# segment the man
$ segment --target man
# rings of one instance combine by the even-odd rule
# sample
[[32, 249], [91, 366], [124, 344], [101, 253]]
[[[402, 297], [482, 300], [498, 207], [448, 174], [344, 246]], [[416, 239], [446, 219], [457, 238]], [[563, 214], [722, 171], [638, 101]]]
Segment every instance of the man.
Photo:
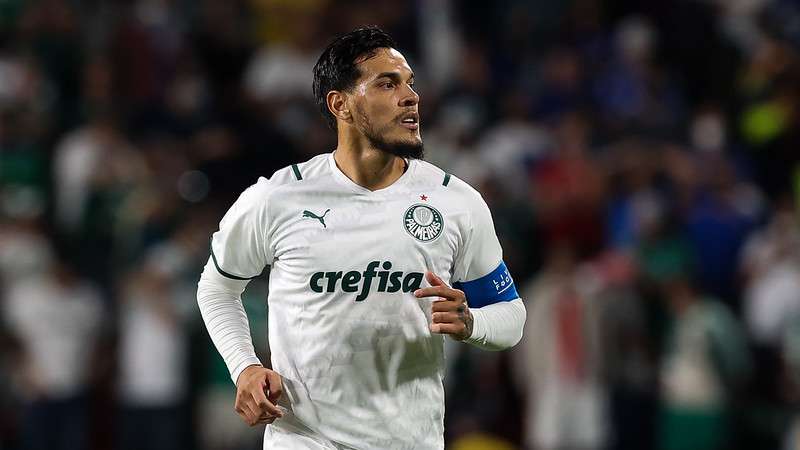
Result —
[[[421, 160], [423, 150], [413, 72], [390, 37], [373, 26], [342, 35], [326, 48], [314, 68], [314, 94], [328, 123], [338, 132], [337, 150], [286, 168], [248, 188], [225, 215], [212, 239], [211, 256], [198, 285], [198, 302], [211, 337], [226, 362], [237, 387], [235, 409], [249, 425], [267, 423], [264, 448], [297, 449], [336, 449], [443, 448], [443, 335], [494, 351], [512, 346], [520, 340], [526, 312], [504, 263], [489, 211], [480, 194], [460, 180]], [[267, 264], [270, 268], [268, 329], [273, 369], [264, 368], [255, 354], [240, 296], [250, 278], [258, 275]]]

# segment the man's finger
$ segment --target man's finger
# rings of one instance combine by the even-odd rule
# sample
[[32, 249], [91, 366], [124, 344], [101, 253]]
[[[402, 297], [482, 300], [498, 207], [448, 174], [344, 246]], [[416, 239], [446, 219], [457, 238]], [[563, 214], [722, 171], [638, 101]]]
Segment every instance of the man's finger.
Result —
[[261, 382], [261, 388], [256, 388], [251, 390], [251, 395], [257, 404], [259, 405], [262, 403], [267, 402], [267, 398], [265, 392], [266, 383]]
[[237, 394], [237, 398], [235, 404], [235, 410], [242, 418], [246, 423], [250, 425], [254, 419], [258, 417], [259, 413], [257, 412], [252, 400], [246, 391], [241, 391]]
[[264, 412], [262, 412], [257, 421], [259, 424], [270, 423], [271, 423], [279, 417], [275, 416]]
[[455, 323], [459, 321], [459, 317], [458, 313], [454, 312], [434, 312], [432, 315], [432, 323]]
[[450, 300], [438, 300], [431, 303], [431, 309], [433, 313], [440, 312], [459, 312], [459, 308], [464, 308], [464, 303], [460, 301]]
[[279, 374], [271, 371], [267, 374], [267, 378], [268, 398], [273, 404], [277, 404], [278, 401], [282, 394], [282, 380]]
[[255, 402], [256, 403], [259, 416], [264, 413], [274, 416], [282, 417], [282, 412], [271, 402], [268, 400], [263, 388], [261, 389], [257, 389], [253, 391], [252, 395]]
[[246, 402], [241, 406], [242, 412], [243, 417], [246, 423], [251, 426], [257, 424], [258, 418], [261, 415], [252, 399], [251, 401]]
[[260, 400], [256, 403], [257, 413], [258, 411], [257, 417], [261, 417], [261, 414], [265, 413], [269, 415], [278, 417], [282, 417], [283, 414], [281, 410], [266, 398], [262, 391], [262, 396]]
[[430, 332], [438, 334], [457, 334], [463, 332], [463, 324], [447, 323], [431, 323], [430, 326]]
[[415, 291], [414, 294], [417, 298], [431, 297], [436, 296], [444, 298], [453, 299], [458, 298], [462, 294], [461, 291], [450, 288], [446, 286], [433, 286], [431, 287], [421, 288]]
[[247, 413], [246, 413], [244, 408], [238, 405], [235, 409], [236, 412], [244, 422], [249, 423], [249, 419]]
[[258, 420], [258, 424], [270, 424], [274, 422], [277, 418], [273, 416], [263, 416]]
[[426, 279], [431, 286], [444, 286], [449, 287], [440, 277], [433, 272], [432, 271], [428, 271], [427, 273], [426, 271]]

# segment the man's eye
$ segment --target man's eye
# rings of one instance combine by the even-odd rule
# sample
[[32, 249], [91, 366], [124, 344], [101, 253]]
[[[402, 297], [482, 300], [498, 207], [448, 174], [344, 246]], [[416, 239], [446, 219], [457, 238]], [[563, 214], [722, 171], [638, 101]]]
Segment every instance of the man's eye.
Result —
[[385, 89], [390, 89], [394, 88], [394, 83], [388, 82], [384, 83], [383, 83], [382, 87], [387, 88]]

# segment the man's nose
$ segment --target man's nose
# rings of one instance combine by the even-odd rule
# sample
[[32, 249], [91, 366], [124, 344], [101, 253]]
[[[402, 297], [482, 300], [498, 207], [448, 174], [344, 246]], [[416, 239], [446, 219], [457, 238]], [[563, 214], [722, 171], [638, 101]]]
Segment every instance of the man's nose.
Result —
[[419, 95], [413, 90], [411, 86], [406, 85], [406, 91], [405, 95], [401, 98], [400, 105], [405, 107], [417, 105], [419, 102]]

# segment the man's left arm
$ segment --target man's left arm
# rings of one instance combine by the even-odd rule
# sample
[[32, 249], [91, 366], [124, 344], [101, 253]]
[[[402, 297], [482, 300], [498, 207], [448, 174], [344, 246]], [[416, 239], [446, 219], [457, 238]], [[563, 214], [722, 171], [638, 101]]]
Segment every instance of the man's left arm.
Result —
[[[516, 290], [512, 291], [515, 298], [508, 300], [489, 303], [483, 306], [470, 308], [467, 299], [467, 292], [476, 285], [466, 286], [467, 291], [450, 287], [442, 279], [432, 272], [427, 272], [426, 277], [431, 287], [418, 289], [415, 293], [416, 298], [438, 297], [432, 304], [432, 314], [430, 327], [431, 333], [448, 334], [453, 339], [469, 343], [485, 350], [504, 350], [517, 344], [521, 339], [527, 312], [523, 302], [516, 294]], [[485, 281], [493, 284], [492, 280]]]
[[462, 189], [467, 212], [468, 223], [462, 225], [463, 244], [459, 247], [453, 263], [450, 286], [435, 274], [429, 273], [426, 278], [431, 287], [418, 290], [418, 297], [439, 296], [433, 303], [431, 332], [448, 334], [455, 339], [489, 350], [503, 350], [516, 344], [521, 340], [526, 316], [526, 309], [516, 290], [513, 279], [502, 258], [502, 249], [496, 234], [490, 210], [480, 194], [462, 181], [454, 178], [451, 188]]

